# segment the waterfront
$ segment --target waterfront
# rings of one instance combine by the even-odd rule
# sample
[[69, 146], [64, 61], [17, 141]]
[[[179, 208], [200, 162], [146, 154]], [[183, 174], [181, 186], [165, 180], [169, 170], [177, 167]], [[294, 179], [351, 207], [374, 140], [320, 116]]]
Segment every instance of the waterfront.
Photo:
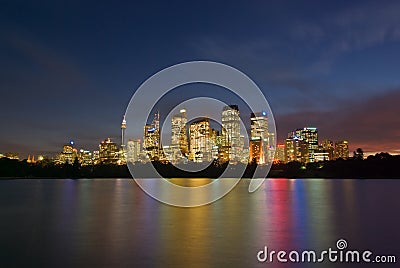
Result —
[[[391, 254], [400, 257], [400, 235], [398, 231], [400, 204], [398, 196], [400, 181], [379, 179], [370, 180], [306, 179], [267, 179], [259, 190], [251, 194], [247, 191], [249, 180], [244, 178], [226, 197], [210, 205], [194, 208], [178, 208], [162, 204], [148, 196], [130, 179], [56, 179], [20, 179], [0, 181], [0, 248], [0, 266], [43, 267], [201, 267], [290, 267], [290, 264], [270, 263], [258, 263], [256, 255], [264, 246], [278, 250], [303, 250], [307, 249], [322, 250], [335, 246], [338, 239], [346, 239], [351, 249], [370, 250], [377, 254]], [[325, 262], [316, 267], [355, 267], [355, 264], [332, 264]], [[203, 184], [209, 179], [185, 179], [184, 183]], [[298, 267], [314, 267], [306, 263], [294, 265]], [[396, 264], [382, 264], [381, 267], [396, 267]]]

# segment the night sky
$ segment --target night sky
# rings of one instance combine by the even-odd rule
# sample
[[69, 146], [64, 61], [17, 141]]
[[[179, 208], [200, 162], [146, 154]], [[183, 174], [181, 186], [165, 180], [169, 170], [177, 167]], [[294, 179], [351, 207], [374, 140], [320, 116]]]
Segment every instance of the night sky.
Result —
[[275, 115], [279, 141], [286, 137], [288, 131], [306, 126], [319, 127], [320, 139], [329, 138], [335, 140], [348, 139], [352, 150], [360, 146], [365, 152], [385, 151], [400, 153], [400, 2], [392, 1], [218, 1], [150, 1], [123, 3], [94, 1], [1, 1], [0, 8], [0, 86], [1, 90], [0, 109], [1, 113], [0, 152], [19, 152], [21, 156], [43, 153], [51, 155], [61, 151], [63, 145], [73, 138], [78, 148], [96, 149], [100, 141], [109, 136], [119, 141], [121, 119], [129, 100], [137, 87], [150, 76], [166, 67], [186, 61], [207, 60], [222, 62], [241, 70], [254, 80], [264, 92]]

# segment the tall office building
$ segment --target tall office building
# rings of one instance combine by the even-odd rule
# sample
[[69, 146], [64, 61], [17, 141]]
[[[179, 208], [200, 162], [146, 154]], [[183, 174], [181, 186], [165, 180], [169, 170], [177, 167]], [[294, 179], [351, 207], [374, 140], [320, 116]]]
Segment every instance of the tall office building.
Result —
[[179, 114], [174, 115], [171, 120], [171, 146], [169, 147], [172, 161], [178, 161], [188, 155], [188, 145], [187, 132], [186, 123], [187, 125], [186, 111], [185, 109], [181, 109]]
[[322, 146], [322, 152], [327, 153], [328, 159], [325, 160], [333, 160], [335, 158], [334, 153], [334, 145], [333, 141], [327, 139], [323, 141]]
[[251, 162], [255, 162], [258, 164], [263, 164], [266, 162], [265, 157], [265, 151], [264, 153], [265, 146], [263, 146], [263, 142], [261, 138], [254, 138], [250, 140], [249, 161]]
[[195, 162], [213, 161], [212, 150], [215, 144], [217, 132], [210, 127], [210, 123], [208, 118], [203, 118], [191, 123], [189, 128], [190, 148], [189, 159]]
[[285, 155], [285, 145], [283, 144], [278, 144], [276, 150], [275, 154], [274, 161], [275, 162], [285, 163], [286, 162]]
[[134, 163], [138, 161], [139, 161], [140, 151], [140, 139], [136, 139], [134, 140], [130, 139], [127, 143], [127, 162]]
[[225, 141], [225, 136], [222, 135], [222, 130], [220, 131], [216, 131], [216, 135], [215, 144], [216, 148], [214, 148], [214, 151], [217, 150], [217, 156], [216, 158], [221, 162], [227, 162], [229, 161], [230, 145], [229, 147]]
[[250, 128], [251, 134], [251, 138], [260, 138], [265, 141], [267, 142], [268, 140], [268, 122], [267, 113], [265, 112], [260, 112], [258, 113], [251, 113], [251, 130]]
[[238, 105], [230, 105], [224, 107], [222, 113], [222, 134], [224, 142], [226, 147], [229, 148], [229, 159], [237, 161], [240, 160], [243, 147], [241, 147], [240, 136], [240, 115]]
[[144, 128], [144, 141], [143, 148], [150, 160], [159, 160], [162, 156], [162, 149], [160, 139], [159, 118], [159, 113], [157, 112], [154, 116], [154, 118], [151, 124], [146, 124]]
[[347, 140], [343, 140], [341, 141], [335, 142], [335, 149], [334, 151], [335, 159], [341, 158], [344, 159], [348, 159], [349, 157], [349, 147], [348, 142]]
[[308, 143], [293, 133], [295, 132], [289, 132], [288, 137], [285, 141], [285, 162], [298, 161], [298, 162], [307, 163], [309, 162], [309, 158]]
[[250, 160], [251, 162], [254, 158], [258, 159], [257, 164], [264, 164], [273, 159], [273, 153], [271, 156], [271, 151], [275, 152], [275, 150], [271, 150], [274, 148], [270, 148], [270, 140], [271, 136], [268, 131], [268, 122], [267, 113], [263, 111], [264, 112], [252, 113], [251, 112], [250, 138], [250, 142], [255, 141], [253, 144], [257, 144], [253, 146], [261, 146], [260, 150], [256, 150], [263, 155], [255, 157], [252, 153], [254, 154], [255, 150], [251, 150], [252, 146], [250, 143]]
[[269, 161], [273, 161], [275, 158], [276, 150], [276, 146], [275, 133], [269, 132], [268, 133], [268, 141], [267, 156], [267, 160]]
[[99, 157], [100, 163], [107, 164], [118, 164], [119, 160], [119, 150], [117, 144], [114, 142], [109, 138], [107, 138], [99, 144]]
[[100, 162], [100, 152], [98, 150], [94, 150], [96, 151], [93, 151], [92, 156], [92, 160], [94, 165], [99, 164]]
[[301, 157], [300, 146], [299, 138], [297, 137], [289, 136], [285, 141], [285, 162], [300, 161]]
[[308, 159], [306, 159], [306, 162], [315, 162], [314, 152], [318, 151], [318, 132], [317, 128], [311, 127], [306, 127], [302, 129], [297, 129], [295, 132], [295, 136], [296, 136], [307, 143], [308, 155]]

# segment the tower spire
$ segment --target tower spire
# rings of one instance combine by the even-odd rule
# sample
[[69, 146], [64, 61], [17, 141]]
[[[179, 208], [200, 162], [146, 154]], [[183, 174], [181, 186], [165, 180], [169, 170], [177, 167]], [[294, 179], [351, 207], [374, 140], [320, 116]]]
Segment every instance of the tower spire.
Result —
[[125, 139], [124, 135], [125, 137], [126, 122], [125, 115], [123, 115], [123, 119], [121, 125], [121, 147], [124, 148], [125, 146], [124, 137]]

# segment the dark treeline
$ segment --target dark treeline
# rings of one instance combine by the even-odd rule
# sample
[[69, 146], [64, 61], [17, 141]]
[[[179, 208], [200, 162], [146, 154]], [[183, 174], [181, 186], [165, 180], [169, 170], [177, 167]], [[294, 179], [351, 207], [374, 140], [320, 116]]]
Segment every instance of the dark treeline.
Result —
[[[269, 177], [304, 178], [400, 178], [400, 155], [392, 155], [385, 153], [380, 153], [363, 160], [361, 159], [339, 160], [311, 163], [304, 165], [298, 162], [292, 162], [285, 164], [273, 164], [268, 176]], [[73, 164], [55, 165], [54, 163], [43, 161], [35, 163], [28, 163], [24, 161], [13, 160], [6, 158], [0, 158], [0, 177], [7, 178], [127, 178], [131, 177], [128, 167], [124, 165], [103, 165], [81, 166], [76, 160]], [[257, 167], [257, 163], [231, 165], [218, 163], [217, 160], [207, 167], [194, 163], [181, 167], [190, 170], [196, 169], [202, 171], [194, 172], [188, 172], [176, 167], [169, 163], [155, 162], [143, 164], [138, 164], [130, 166], [134, 171], [135, 177], [151, 178], [152, 177], [159, 177], [158, 173], [163, 177], [200, 178], [204, 177], [213, 178], [219, 178], [223, 173], [223, 177], [235, 177], [239, 176], [247, 178], [253, 176], [254, 171]], [[267, 168], [260, 166], [261, 169]]]

